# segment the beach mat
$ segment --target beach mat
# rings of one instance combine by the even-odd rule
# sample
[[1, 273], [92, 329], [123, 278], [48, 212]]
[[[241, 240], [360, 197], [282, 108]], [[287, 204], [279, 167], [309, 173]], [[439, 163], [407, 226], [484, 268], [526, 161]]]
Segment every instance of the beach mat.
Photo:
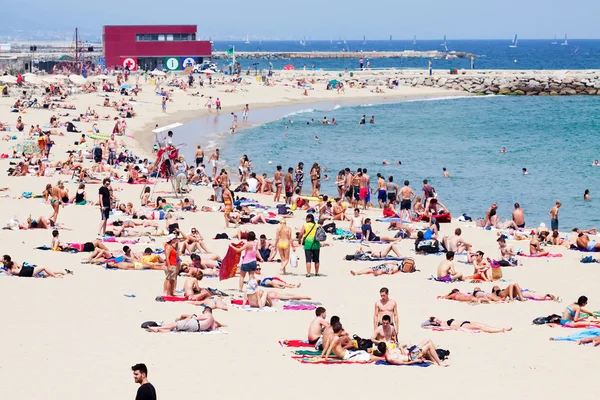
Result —
[[479, 330], [474, 330], [461, 328], [455, 329], [450, 327], [438, 326], [424, 326], [421, 328], [434, 331], [438, 331], [442, 332], [447, 331], [459, 331], [473, 333], [480, 333], [483, 331]]
[[283, 310], [302, 311], [306, 311], [315, 310], [317, 307], [313, 305], [284, 305], [283, 308]]
[[419, 367], [428, 367], [432, 365], [432, 363], [428, 362], [417, 363], [411, 364], [391, 364], [386, 361], [382, 360], [375, 362], [375, 365], [393, 366], [396, 367], [400, 366]]
[[313, 344], [308, 343], [308, 341], [300, 340], [280, 340], [279, 343], [282, 347], [310, 347], [314, 348], [315, 345]]
[[322, 353], [322, 351], [312, 350], [296, 350], [292, 352], [292, 354], [300, 356], [315, 356], [317, 357], [321, 355]]
[[520, 254], [521, 256], [531, 258], [560, 258], [564, 256], [561, 254], [556, 254], [550, 253], [546, 255], [538, 255], [536, 254], [532, 255]]
[[325, 360], [319, 357], [292, 357], [303, 364], [323, 364], [327, 365], [338, 364], [369, 364], [374, 362], [372, 361], [355, 361], [335, 359], [330, 358], [330, 359]]
[[155, 299], [155, 301], [160, 302], [183, 302], [188, 300], [184, 297], [172, 296], [157, 296]]
[[[219, 272], [219, 281], [229, 279], [235, 277], [237, 271], [237, 267], [240, 261], [241, 257], [241, 253], [234, 250], [229, 246], [226, 254], [222, 261], [222, 263]], [[239, 248], [245, 244], [241, 243], [235, 243], [231, 245], [237, 248]]]

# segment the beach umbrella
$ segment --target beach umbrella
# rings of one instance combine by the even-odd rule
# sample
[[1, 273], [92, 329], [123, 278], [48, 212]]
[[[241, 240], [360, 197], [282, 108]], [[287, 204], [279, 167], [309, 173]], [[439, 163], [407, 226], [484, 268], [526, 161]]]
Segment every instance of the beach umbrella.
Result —
[[164, 71], [156, 70], [156, 69], [150, 72], [151, 75], [160, 76], [166, 76], [166, 73], [162, 72]]
[[42, 83], [42, 79], [40, 77], [33, 74], [26, 74], [23, 76], [24, 78], [25, 83], [34, 85], [38, 85]]
[[80, 86], [85, 84], [88, 81], [83, 76], [79, 75], [71, 74], [68, 78], [70, 81], [76, 85]]
[[283, 67], [283, 70], [290, 71], [288, 70], [293, 70], [296, 68], [292, 65], [287, 65]]
[[335, 87], [338, 83], [339, 85], [339, 81], [334, 79], [332, 80], [330, 80], [329, 83], [332, 87]]
[[119, 87], [122, 89], [131, 89], [132, 87], [132, 86], [128, 84], [124, 84]]
[[17, 82], [17, 78], [11, 75], [2, 75], [4, 76], [0, 76], [0, 82], [1, 82], [9, 84], [16, 84]]

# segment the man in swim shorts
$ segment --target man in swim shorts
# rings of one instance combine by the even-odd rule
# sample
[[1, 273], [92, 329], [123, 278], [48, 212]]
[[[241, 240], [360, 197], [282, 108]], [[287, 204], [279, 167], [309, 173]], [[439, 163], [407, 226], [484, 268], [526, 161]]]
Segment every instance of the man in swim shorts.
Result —
[[600, 244], [598, 244], [596, 240], [591, 240], [589, 236], [587, 234], [583, 233], [579, 233], [576, 241], [576, 245], [578, 249], [591, 252], [595, 252], [600, 251]]
[[212, 314], [212, 309], [209, 307], [205, 307], [201, 315], [192, 314], [190, 315], [184, 314], [179, 317], [172, 323], [161, 326], [147, 328], [149, 331], [157, 333], [165, 333], [173, 331], [182, 332], [204, 332], [213, 331], [222, 326], [224, 326], [215, 320]]
[[384, 315], [382, 319], [381, 325], [376, 328], [371, 338], [371, 339], [374, 344], [378, 344], [382, 342], [387, 343], [397, 344], [397, 334], [396, 329], [391, 323], [391, 319], [389, 315]]
[[380, 208], [384, 208], [386, 204], [387, 200], [387, 186], [384, 178], [381, 174], [380, 176], [379, 174], [377, 182], [378, 188], [378, 201]]
[[332, 328], [334, 333], [328, 343], [324, 343], [324, 349], [321, 355], [326, 360], [328, 359], [331, 352], [340, 359], [352, 362], [366, 362], [378, 360], [381, 360], [381, 358], [373, 356], [363, 350], [347, 350], [342, 347], [341, 343], [341, 338], [346, 335], [346, 334], [342, 326], [338, 321]]
[[412, 219], [410, 214], [411, 210], [411, 202], [416, 196], [412, 188], [410, 188], [408, 180], [404, 180], [404, 185], [400, 191], [400, 217], [404, 220], [411, 221]]
[[517, 226], [519, 228], [525, 228], [524, 211], [520, 208], [520, 204], [515, 202], [514, 206], [514, 210], [512, 213], [512, 217], [513, 221]]
[[453, 260], [454, 260], [454, 252], [448, 251], [446, 254], [446, 260], [442, 261], [439, 265], [437, 269], [437, 280], [444, 282], [451, 282], [455, 280], [463, 280], [463, 276], [455, 271]]

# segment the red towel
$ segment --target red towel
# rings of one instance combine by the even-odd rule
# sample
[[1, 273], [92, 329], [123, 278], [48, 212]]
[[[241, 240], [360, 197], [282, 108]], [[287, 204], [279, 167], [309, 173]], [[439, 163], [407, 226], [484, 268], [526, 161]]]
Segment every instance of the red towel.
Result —
[[[224, 258], [223, 258], [219, 273], [219, 279], [224, 280], [229, 279], [235, 277], [237, 271], [237, 267], [240, 261], [241, 257], [241, 253], [233, 250], [230, 246], [228, 250]], [[244, 245], [243, 243], [235, 243], [231, 245], [238, 248]]]
[[161, 296], [164, 301], [167, 302], [182, 302], [187, 301], [187, 299], [183, 297], [173, 296]]
[[306, 341], [302, 340], [280, 340], [279, 342], [282, 347], [314, 347], [314, 344], [311, 344]]
[[231, 304], [234, 305], [240, 305], [240, 307], [243, 303], [243, 300], [241, 299], [231, 299]]

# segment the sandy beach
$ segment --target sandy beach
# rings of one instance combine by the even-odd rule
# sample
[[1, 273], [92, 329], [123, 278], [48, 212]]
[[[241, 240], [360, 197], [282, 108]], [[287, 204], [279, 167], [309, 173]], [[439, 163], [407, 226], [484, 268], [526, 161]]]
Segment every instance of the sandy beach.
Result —
[[[355, 253], [359, 244], [328, 239], [329, 246], [321, 248], [321, 276], [305, 278], [304, 254], [299, 248], [300, 265], [285, 277], [279, 275], [279, 263], [261, 263], [262, 277], [277, 276], [292, 284], [302, 283], [302, 287], [279, 292], [307, 295], [327, 308], [327, 316], [339, 315], [346, 331], [367, 339], [372, 334], [373, 308], [381, 287], [389, 287], [390, 297], [398, 302], [400, 341], [414, 343], [430, 338], [438, 347], [450, 350], [449, 367], [422, 368], [373, 365], [313, 365], [300, 363], [291, 357], [291, 349], [278, 345], [280, 339], [305, 339], [314, 311], [287, 311], [278, 303], [274, 312], [249, 312], [230, 306], [228, 311], [214, 310], [214, 315], [227, 333], [209, 335], [189, 333], [153, 334], [139, 327], [147, 320], [171, 322], [181, 314], [199, 313], [201, 308], [189, 304], [157, 302], [164, 279], [164, 271], [122, 271], [81, 263], [87, 254], [37, 250], [37, 246], [50, 245], [52, 229], [29, 230], [0, 230], [1, 254], [9, 254], [14, 261], [46, 266], [53, 270], [71, 269], [74, 273], [61, 279], [29, 279], [0, 275], [0, 290], [7, 300], [2, 308], [3, 344], [0, 354], [0, 397], [6, 399], [133, 399], [137, 389], [129, 368], [136, 363], [145, 363], [160, 400], [197, 396], [251, 397], [300, 399], [333, 395], [337, 398], [363, 399], [375, 395], [457, 399], [475, 395], [493, 399], [537, 397], [582, 396], [591, 393], [585, 384], [599, 365], [597, 349], [568, 342], [550, 342], [549, 337], [568, 335], [580, 330], [531, 325], [533, 318], [561, 313], [582, 294], [590, 298], [589, 310], [600, 309], [595, 283], [600, 279], [598, 266], [578, 262], [586, 254], [551, 245], [546, 250], [564, 255], [560, 258], [521, 258], [522, 266], [502, 269], [504, 281], [497, 283], [503, 288], [511, 284], [561, 297], [562, 302], [536, 301], [473, 305], [436, 298], [456, 288], [470, 293], [477, 284], [464, 282], [449, 284], [428, 280], [445, 256], [414, 254], [414, 240], [408, 238], [396, 244], [403, 256], [414, 257], [418, 271], [411, 274], [352, 276], [349, 271], [366, 268], [377, 262], [344, 261], [344, 255]], [[266, 121], [253, 120], [252, 110], [321, 102], [396, 101], [412, 98], [455, 96], [465, 93], [435, 88], [417, 87], [385, 88], [385, 74], [365, 72], [355, 74], [359, 81], [369, 81], [366, 88], [347, 88], [345, 94], [325, 90], [326, 81], [339, 78], [337, 73], [299, 71], [278, 73], [272, 86], [262, 86], [251, 75], [250, 84], [238, 86], [233, 93], [224, 92], [234, 85], [217, 85], [213, 88], [180, 90], [174, 87], [166, 114], [161, 111], [160, 97], [154, 93], [154, 86], [140, 77], [138, 83], [142, 90], [137, 97], [108, 93], [110, 101], [134, 98], [135, 117], [127, 120], [126, 135], [117, 137], [137, 156], [152, 159], [153, 127], [207, 117], [206, 97], [222, 100], [221, 118], [230, 122], [232, 111], [240, 115], [243, 104], [250, 104], [249, 122], [241, 128]], [[66, 122], [90, 108], [111, 119], [97, 121], [101, 133], [111, 133], [117, 110], [102, 106], [105, 92], [69, 95], [64, 103], [76, 105], [76, 110], [27, 109], [18, 113], [9, 112], [17, 97], [0, 97], [0, 121], [11, 125], [8, 134], [17, 140], [0, 141], [0, 153], [12, 155], [12, 147], [27, 138], [30, 125], [45, 126], [53, 114], [70, 113], [59, 120]], [[42, 177], [8, 177], [4, 174], [0, 223], [3, 227], [11, 219], [52, 215], [52, 207], [40, 198], [22, 199], [23, 192], [41, 194], [47, 184], [62, 180], [72, 196], [78, 190], [71, 173]], [[100, 222], [99, 206], [70, 204], [59, 209], [60, 240], [81, 243], [95, 240]], [[218, 232], [234, 236], [235, 228], [224, 229], [223, 212], [177, 212], [182, 232], [197, 227], [211, 253], [223, 257], [231, 240], [212, 240]], [[474, 222], [454, 222], [441, 225], [440, 235], [451, 235], [456, 227], [462, 228], [464, 239], [491, 258], [498, 258], [497, 232], [476, 228]], [[498, 327], [513, 327], [511, 333], [491, 334], [458, 331], [438, 332], [422, 329], [420, 324], [430, 317], [475, 321]], [[54, 142], [49, 162], [65, 161], [81, 135], [60, 129], [64, 136], [52, 135]], [[112, 181], [119, 203], [131, 202], [139, 209], [142, 186]], [[232, 298], [240, 298], [237, 278], [223, 281], [205, 276], [199, 285], [225, 291]], [[210, 187], [194, 186], [188, 195], [198, 207], [219, 205], [207, 199], [213, 192]], [[277, 225], [262, 224], [242, 226], [273, 240]], [[301, 229], [306, 213], [299, 210], [287, 221], [293, 232]], [[163, 249], [164, 236], [149, 243], [129, 244], [136, 253], [147, 247]], [[455, 261], [457, 271], [469, 276], [474, 271], [461, 254]], [[315, 81], [307, 96], [293, 84], [301, 78]], [[267, 206], [274, 206], [272, 195], [242, 194]], [[98, 184], [86, 184], [87, 200], [98, 201]], [[94, 122], [73, 122], [87, 136]], [[200, 144], [206, 149], [205, 164], [212, 151], [203, 141], [189, 142], [188, 149]], [[380, 208], [365, 210], [364, 216], [374, 219], [381, 216]], [[528, 251], [528, 242], [508, 241], [513, 248]], [[374, 222], [374, 229], [387, 236], [387, 223]], [[25, 132], [17, 132], [14, 125], [19, 115], [25, 124]], [[156, 186], [159, 192], [170, 191], [171, 184], [163, 180]], [[0, 159], [4, 171], [20, 160]], [[121, 250], [122, 243], [106, 243], [111, 250]], [[481, 283], [481, 288], [488, 292], [494, 284]], [[314, 161], [306, 153], [304, 163], [309, 166]], [[337, 222], [338, 227], [348, 229], [349, 222]], [[174, 144], [182, 143], [175, 130]], [[136, 86], [136, 78], [131, 76], [129, 84]], [[422, 186], [412, 185], [418, 195]], [[384, 247], [374, 243], [374, 252]], [[178, 290], [186, 279], [178, 279]], [[165, 196], [175, 203], [173, 193]], [[485, 209], [473, 218], [485, 216]], [[157, 221], [163, 230], [165, 221]]]

